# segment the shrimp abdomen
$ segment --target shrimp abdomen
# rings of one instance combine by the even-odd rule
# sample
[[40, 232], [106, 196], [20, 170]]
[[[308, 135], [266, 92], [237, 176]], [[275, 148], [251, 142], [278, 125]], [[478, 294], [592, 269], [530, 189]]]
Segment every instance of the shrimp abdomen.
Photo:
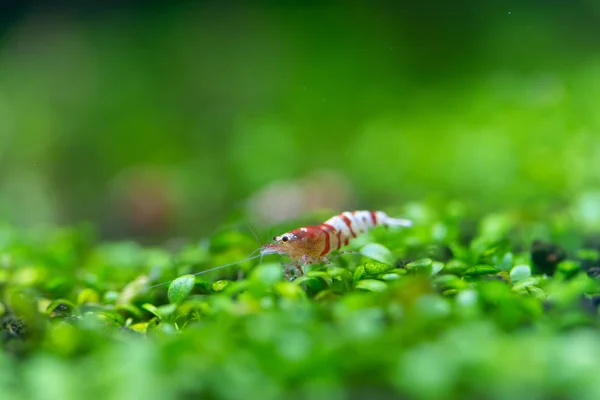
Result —
[[379, 211], [374, 211], [360, 210], [358, 211], [344, 212], [331, 218], [324, 223], [320, 225], [320, 229], [326, 232], [330, 240], [330, 247], [329, 251], [336, 250], [349, 244], [350, 240], [366, 232], [379, 225], [392, 226], [412, 226], [412, 221], [404, 219], [397, 219], [389, 217], [385, 212]]

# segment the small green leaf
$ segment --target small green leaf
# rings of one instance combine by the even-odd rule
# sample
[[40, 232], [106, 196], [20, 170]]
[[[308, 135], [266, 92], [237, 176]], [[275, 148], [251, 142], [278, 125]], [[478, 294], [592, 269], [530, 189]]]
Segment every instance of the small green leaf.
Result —
[[511, 269], [510, 274], [511, 282], [517, 282], [525, 279], [530, 277], [531, 275], [531, 269], [529, 265], [517, 265]]
[[136, 318], [141, 318], [142, 316], [142, 312], [135, 306], [131, 304], [120, 304], [115, 307], [115, 310], [121, 312], [121, 313], [130, 315], [135, 317]]
[[296, 284], [289, 282], [283, 281], [279, 281], [274, 285], [274, 289], [277, 294], [282, 297], [293, 299], [298, 299], [307, 297], [304, 291], [301, 287]]
[[474, 290], [472, 289], [468, 289], [459, 292], [456, 297], [456, 304], [462, 307], [468, 307], [476, 305], [478, 297], [478, 293]]
[[599, 259], [600, 259], [600, 253], [598, 250], [592, 249], [582, 249], [578, 251], [577, 252], [577, 258], [580, 259], [595, 262]]
[[388, 273], [393, 273], [399, 275], [405, 275], [407, 274], [407, 270], [402, 268], [396, 268], [386, 271]]
[[490, 265], [480, 265], [467, 269], [465, 273], [466, 275], [475, 276], [494, 274], [495, 274], [501, 271], [500, 270]]
[[337, 277], [346, 278], [351, 277], [351, 275], [349, 271], [345, 268], [337, 267], [329, 267], [326, 271], [327, 274], [333, 278]]
[[399, 275], [395, 273], [386, 273], [381, 275], [380, 274], [380, 279], [384, 280], [385, 281], [392, 281], [396, 280], [400, 278], [400, 275]]
[[406, 269], [411, 272], [428, 276], [432, 274], [432, 270], [433, 260], [429, 258], [422, 258], [409, 263], [406, 265]]
[[462, 275], [468, 268], [468, 265], [461, 261], [456, 259], [454, 260], [450, 260], [444, 267], [444, 272], [458, 275]]
[[117, 301], [119, 297], [119, 293], [113, 290], [108, 290], [110, 291], [105, 292], [102, 299], [103, 303], [108, 304], [113, 304]]
[[428, 258], [423, 258], [411, 262], [406, 265], [407, 270], [408, 269], [423, 268], [431, 266], [433, 262], [432, 259]]
[[279, 264], [273, 263], [269, 263], [260, 265], [253, 270], [251, 275], [251, 279], [265, 285], [272, 285], [277, 282], [281, 280], [283, 275], [282, 268]]
[[147, 303], [146, 303], [142, 305], [141, 308], [147, 311], [160, 318], [161, 318], [161, 315], [157, 307], [151, 304]]
[[191, 292], [195, 282], [194, 275], [184, 275], [174, 280], [170, 285], [168, 291], [168, 298], [170, 303], [178, 304], [182, 303], [185, 299]]
[[306, 275], [307, 277], [311, 278], [321, 278], [327, 285], [327, 286], [331, 287], [333, 283], [332, 279], [326, 272], [322, 271], [309, 271]]
[[441, 262], [434, 261], [432, 264], [431, 275], [435, 275], [441, 271], [444, 267], [444, 264]]
[[137, 298], [141, 296], [147, 292], [149, 279], [146, 275], [139, 276], [133, 281], [127, 284], [122, 290], [116, 302], [117, 305], [130, 304]]
[[164, 318], [165, 318], [172, 314], [176, 309], [177, 305], [175, 304], [164, 304], [166, 305], [159, 306], [157, 310], [159, 314], [160, 315]]
[[528, 286], [526, 289], [527, 291], [531, 296], [541, 300], [545, 300], [548, 296], [543, 290], [535, 286]]
[[389, 249], [382, 245], [377, 243], [371, 243], [366, 245], [361, 248], [360, 253], [364, 256], [372, 259], [381, 263], [392, 264], [394, 263], [394, 259], [393, 255]]
[[211, 287], [214, 292], [220, 292], [224, 290], [231, 282], [232, 281], [226, 280], [218, 280], [213, 283]]
[[514, 263], [514, 258], [512, 253], [511, 252], [507, 252], [503, 257], [498, 264], [498, 268], [504, 271], [508, 271], [513, 267]]
[[317, 301], [329, 300], [333, 300], [339, 297], [339, 294], [334, 291], [330, 289], [326, 289], [326, 290], [321, 291], [313, 298]]
[[252, 283], [248, 280], [242, 280], [238, 281], [227, 281], [228, 283], [222, 291], [222, 292], [232, 296], [242, 292], [246, 291], [251, 284]]
[[144, 334], [146, 333], [149, 323], [150, 322], [140, 322], [142, 323], [138, 323], [130, 325], [129, 328], [130, 329], [136, 332]]
[[387, 289], [387, 283], [378, 280], [370, 279], [364, 279], [366, 280], [361, 280], [356, 284], [355, 288], [359, 290], [362, 290], [374, 292], [381, 292]]
[[514, 284], [512, 288], [513, 291], [520, 291], [530, 286], [535, 286], [540, 282], [540, 278], [536, 277], [529, 277], [524, 279], [523, 279]]
[[309, 293], [315, 293], [327, 287], [326, 283], [321, 279], [317, 277], [305, 276], [301, 276], [293, 281], [293, 285], [301, 286], [303, 283]]
[[383, 263], [369, 262], [368, 262], [364, 264], [364, 266], [365, 272], [369, 275], [373, 276], [381, 274], [393, 268], [391, 265]]
[[467, 288], [468, 284], [462, 279], [454, 275], [439, 275], [433, 278], [433, 282], [435, 286], [443, 290], [455, 289], [459, 290]]
[[[195, 299], [193, 298], [189, 298], [180, 305], [179, 306], [172, 304], [169, 306], [176, 306], [178, 315], [183, 316], [188, 316], [201, 314], [206, 312], [208, 308], [207, 302], [196, 298]], [[165, 311], [161, 309], [157, 309], [158, 312], [166, 316]], [[242, 296], [240, 295], [238, 299]]]
[[565, 260], [565, 261], [560, 262], [557, 267], [559, 271], [567, 273], [568, 275], [572, 275], [580, 269], [580, 266], [578, 262], [573, 261], [569, 260]]
[[205, 279], [200, 278], [196, 278], [195, 286], [197, 293], [204, 294], [210, 294], [212, 291], [212, 283], [211, 283]]
[[79, 292], [77, 299], [77, 304], [82, 305], [80, 304], [93, 303], [97, 303], [101, 302], [99, 296], [95, 290], [88, 288], [87, 288]]
[[363, 265], [360, 265], [356, 267], [354, 271], [353, 281], [354, 285], [360, 280], [365, 273], [366, 273], [365, 268]]
[[331, 267], [326, 270], [327, 274], [332, 278], [333, 282], [332, 288], [334, 289], [338, 288], [340, 291], [344, 292], [348, 290], [352, 287], [353, 283], [352, 284], [353, 279], [352, 275], [347, 269], [339, 267]]

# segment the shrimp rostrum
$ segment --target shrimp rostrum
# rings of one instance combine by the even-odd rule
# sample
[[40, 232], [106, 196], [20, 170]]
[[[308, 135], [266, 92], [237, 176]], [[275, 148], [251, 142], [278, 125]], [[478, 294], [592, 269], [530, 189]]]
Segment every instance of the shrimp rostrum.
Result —
[[293, 264], [285, 270], [288, 274], [290, 267], [295, 267], [299, 273], [303, 275], [302, 266], [323, 262], [329, 263], [326, 256], [331, 252], [349, 244], [350, 240], [368, 231], [377, 226], [393, 226], [408, 227], [412, 225], [411, 220], [392, 218], [382, 211], [350, 211], [334, 216], [318, 226], [301, 227], [272, 238], [276, 243], [263, 245], [261, 249], [261, 255], [274, 254], [280, 254], [289, 256]]

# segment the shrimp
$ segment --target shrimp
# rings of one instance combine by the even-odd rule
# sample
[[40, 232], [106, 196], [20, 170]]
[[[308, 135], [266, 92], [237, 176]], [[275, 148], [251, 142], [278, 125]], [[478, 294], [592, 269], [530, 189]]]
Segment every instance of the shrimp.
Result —
[[[280, 254], [289, 256], [293, 262], [286, 270], [286, 276], [290, 277], [290, 270], [295, 267], [299, 274], [303, 276], [302, 266], [323, 262], [330, 264], [326, 257], [329, 253], [349, 244], [350, 240], [362, 234], [379, 225], [388, 226], [408, 227], [412, 226], [412, 221], [404, 219], [398, 219], [392, 218], [382, 211], [350, 211], [332, 217], [323, 223], [317, 226], [302, 227], [272, 238], [276, 243], [263, 245], [254, 251], [245, 259], [194, 273], [189, 275], [199, 275], [218, 270], [260, 257], [270, 254]], [[173, 282], [173, 280], [150, 286], [150, 288], [161, 286]]]
[[324, 262], [329, 264], [329, 260], [325, 257], [331, 252], [349, 244], [350, 240], [362, 234], [379, 225], [408, 227], [412, 226], [412, 221], [404, 219], [398, 219], [392, 218], [382, 211], [350, 211], [332, 217], [323, 223], [317, 226], [302, 227], [282, 234], [273, 238], [276, 243], [263, 245], [260, 250], [261, 256], [272, 254], [280, 254], [289, 256], [293, 261], [291, 266], [285, 269], [288, 275], [291, 267], [295, 267], [299, 274], [303, 274], [302, 266]]

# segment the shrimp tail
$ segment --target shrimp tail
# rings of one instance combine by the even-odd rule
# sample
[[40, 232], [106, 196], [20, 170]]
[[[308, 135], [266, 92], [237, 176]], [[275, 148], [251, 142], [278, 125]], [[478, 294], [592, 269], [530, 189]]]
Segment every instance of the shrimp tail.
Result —
[[391, 226], [406, 227], [411, 227], [413, 224], [412, 220], [404, 219], [393, 218], [386, 215], [383, 219], [382, 217], [381, 225]]

